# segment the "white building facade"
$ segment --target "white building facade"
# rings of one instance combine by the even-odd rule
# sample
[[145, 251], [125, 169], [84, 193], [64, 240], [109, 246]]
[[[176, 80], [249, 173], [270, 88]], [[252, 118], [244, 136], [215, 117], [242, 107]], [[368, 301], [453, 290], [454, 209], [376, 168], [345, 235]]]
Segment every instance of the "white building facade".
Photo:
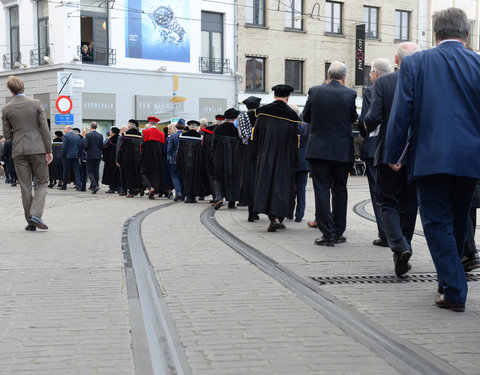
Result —
[[[69, 2], [53, 0], [0, 0], [0, 54], [2, 61], [0, 68], [0, 84], [3, 89], [7, 77], [13, 74], [23, 78], [27, 96], [39, 98], [44, 103], [52, 131], [62, 128], [68, 122], [79, 128], [88, 126], [89, 121], [97, 121], [103, 133], [112, 125], [121, 126], [133, 117], [141, 122], [149, 116], [157, 116], [164, 124], [172, 118], [198, 119], [204, 117], [211, 121], [215, 115], [236, 104], [235, 53], [235, 26], [236, 10], [234, 3], [203, 0], [148, 0], [94, 1], [76, 0]], [[66, 117], [61, 115], [54, 105], [61, 94], [71, 97], [73, 108]], [[0, 107], [10, 100], [8, 90], [0, 89]]]

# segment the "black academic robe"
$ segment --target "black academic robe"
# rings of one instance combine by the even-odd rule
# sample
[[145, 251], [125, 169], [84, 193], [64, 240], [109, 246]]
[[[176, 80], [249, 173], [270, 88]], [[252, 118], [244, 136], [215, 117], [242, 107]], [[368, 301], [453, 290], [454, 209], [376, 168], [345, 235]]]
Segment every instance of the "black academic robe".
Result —
[[140, 170], [140, 149], [142, 141], [142, 136], [137, 128], [130, 129], [121, 137], [117, 154], [117, 161], [120, 165], [121, 171], [124, 181], [124, 188], [131, 190], [138, 190], [143, 188]]
[[278, 100], [255, 110], [256, 120], [252, 138], [253, 144], [253, 156], [256, 160], [256, 173], [254, 195], [254, 211], [277, 217], [293, 218], [295, 190], [295, 171], [297, 160], [298, 140], [297, 127], [301, 122], [297, 114], [285, 102]]
[[214, 168], [214, 180], [219, 181], [223, 190], [221, 194], [228, 202], [237, 201], [239, 198], [239, 185], [237, 159], [237, 150], [240, 140], [237, 129], [233, 123], [226, 122], [219, 125], [215, 128], [212, 145]]
[[214, 190], [213, 183], [214, 167], [212, 145], [214, 131], [217, 125], [211, 125], [203, 128], [200, 132], [203, 136], [202, 143], [202, 148], [204, 159], [205, 171], [206, 177], [208, 181], [206, 185], [210, 187], [210, 193], [213, 193]]
[[62, 180], [63, 176], [63, 169], [62, 146], [62, 138], [54, 138], [52, 145], [52, 152], [53, 158], [52, 162], [48, 165], [49, 173], [49, 179], [53, 181], [54, 180]]
[[155, 140], [150, 140], [143, 143], [141, 149], [141, 173], [144, 185], [153, 187], [157, 193], [164, 193], [165, 191], [164, 170], [165, 158], [163, 150], [163, 143]]
[[204, 180], [203, 175], [205, 172], [205, 168], [201, 142], [202, 144], [202, 135], [195, 130], [189, 130], [181, 134], [179, 138], [179, 146], [176, 159], [176, 165], [175, 167], [181, 171], [183, 180], [183, 193], [187, 195], [202, 196], [207, 195], [207, 189], [204, 185]]
[[121, 185], [120, 174], [119, 168], [116, 164], [116, 158], [117, 146], [119, 135], [114, 135], [107, 139], [103, 147], [102, 153], [103, 155], [104, 167], [102, 179], [102, 183], [109, 186], [117, 187]]
[[[254, 188], [255, 184], [256, 162], [250, 156], [252, 152], [251, 133], [253, 125], [254, 126], [256, 119], [254, 110], [249, 110], [249, 111], [241, 114], [238, 119], [239, 123], [239, 131], [241, 138], [237, 151], [237, 160], [240, 195], [238, 206], [253, 206], [254, 202]], [[246, 116], [244, 120], [249, 119], [243, 123], [240, 123], [242, 116]]]

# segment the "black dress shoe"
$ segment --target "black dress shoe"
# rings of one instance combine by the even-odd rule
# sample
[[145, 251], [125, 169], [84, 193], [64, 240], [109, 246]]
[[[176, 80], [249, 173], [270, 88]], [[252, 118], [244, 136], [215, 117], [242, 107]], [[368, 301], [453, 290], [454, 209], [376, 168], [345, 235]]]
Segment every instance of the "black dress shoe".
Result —
[[66, 190], [66, 187], [60, 186], [56, 189], [61, 190]]
[[464, 312], [465, 310], [465, 304], [463, 303], [457, 303], [446, 300], [444, 295], [442, 294], [440, 297], [435, 300], [435, 305], [438, 307], [447, 309], [453, 311], [460, 312]]
[[346, 237], [342, 235], [341, 235], [337, 237], [336, 236], [334, 240], [335, 244], [346, 242]]
[[388, 242], [385, 240], [380, 238], [373, 240], [373, 245], [383, 247], [389, 247]]
[[296, 222], [300, 222], [303, 220], [299, 218], [295, 218], [294, 222], [295, 221]]
[[33, 225], [30, 224], [26, 226], [25, 229], [27, 231], [36, 231], [36, 227], [37, 226]]
[[443, 293], [444, 295], [444, 290], [443, 286], [439, 285], [438, 284], [437, 291], [438, 293], [442, 295]]
[[280, 225], [281, 225], [278, 219], [275, 219], [271, 221], [269, 227], [267, 228], [267, 232], [276, 232], [277, 229], [280, 229]]
[[219, 201], [213, 204], [215, 205], [213, 206], [215, 210], [217, 210], [221, 208], [223, 204], [223, 201]]
[[475, 269], [480, 268], [480, 262], [479, 255], [477, 252], [473, 254], [475, 255], [467, 256], [463, 256], [461, 262], [465, 272], [469, 272]]
[[181, 199], [181, 195], [176, 195], [174, 199], [175, 202], [179, 201]]
[[255, 221], [254, 217], [250, 217], [250, 215], [247, 220], [249, 221], [247, 222], [254, 222]]
[[286, 226], [282, 223], [281, 222], [278, 229], [283, 230], [281, 229], [286, 229]]
[[405, 251], [395, 257], [394, 266], [395, 264], [395, 272], [397, 276], [401, 276], [407, 273], [411, 268], [410, 264], [408, 262], [411, 256], [411, 252]]
[[106, 191], [105, 192], [105, 193], [110, 194], [116, 193], [114, 192], [116, 191], [109, 189]]
[[335, 246], [335, 240], [333, 239], [323, 237], [315, 239], [314, 243], [315, 245], [324, 246], [331, 246], [329, 247]]
[[48, 226], [38, 217], [34, 215], [31, 215], [29, 221], [29, 225], [33, 225], [40, 229], [45, 230], [49, 229], [48, 228]]
[[93, 188], [92, 189], [92, 194], [96, 194], [98, 190], [99, 190], [101, 189], [97, 186]]

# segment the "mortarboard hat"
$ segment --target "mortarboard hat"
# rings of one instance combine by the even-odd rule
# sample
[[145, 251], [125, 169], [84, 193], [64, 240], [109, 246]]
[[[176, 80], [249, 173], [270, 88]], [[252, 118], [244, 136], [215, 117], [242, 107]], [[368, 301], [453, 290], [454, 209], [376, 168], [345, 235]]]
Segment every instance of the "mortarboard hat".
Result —
[[254, 96], [249, 96], [249, 97], [245, 99], [242, 103], [245, 104], [248, 109], [255, 109], [260, 107], [261, 98]]
[[192, 126], [198, 126], [196, 127], [200, 126], [200, 122], [196, 120], [189, 120], [187, 123], [188, 126], [194, 125]]
[[273, 89], [275, 97], [281, 97], [279, 98], [287, 97], [291, 94], [290, 93], [294, 91], [294, 88], [288, 85], [280, 84], [282, 85], [277, 85], [271, 88]]
[[220, 121], [225, 120], [225, 116], [222, 114], [218, 114], [215, 116], [215, 120], [216, 120]]
[[72, 130], [76, 132], [81, 133], [80, 129], [78, 128], [72, 128]]
[[150, 117], [147, 117], [147, 121], [150, 123], [158, 123], [160, 120], [156, 117], [152, 116], [148, 116]]
[[239, 111], [234, 108], [230, 108], [225, 111], [224, 115], [226, 119], [236, 119], [240, 113]]
[[138, 121], [134, 119], [129, 119], [128, 122], [129, 125], [132, 125], [138, 127], [139, 125]]

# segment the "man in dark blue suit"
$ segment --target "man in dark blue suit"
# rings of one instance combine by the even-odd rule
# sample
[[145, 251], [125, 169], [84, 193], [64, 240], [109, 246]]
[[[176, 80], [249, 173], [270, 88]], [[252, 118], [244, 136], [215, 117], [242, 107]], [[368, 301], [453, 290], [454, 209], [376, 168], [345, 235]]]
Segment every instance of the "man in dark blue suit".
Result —
[[371, 85], [365, 88], [362, 100], [362, 108], [359, 120], [359, 130], [363, 140], [360, 157], [365, 163], [367, 176], [372, 204], [377, 225], [378, 233], [378, 238], [373, 241], [373, 244], [377, 246], [388, 247], [387, 239], [381, 215], [379, 203], [377, 203], [375, 191], [376, 171], [374, 164], [375, 147], [380, 127], [380, 122], [375, 130], [371, 132], [367, 132], [366, 125], [364, 124], [365, 118], [370, 108], [373, 86], [377, 78], [392, 72], [392, 67], [388, 59], [382, 58], [378, 58], [372, 61], [370, 72]]
[[[411, 242], [414, 232], [417, 213], [417, 205], [415, 185], [409, 184], [405, 168], [401, 173], [395, 172], [389, 167], [384, 150], [385, 141], [390, 113], [398, 77], [398, 71], [377, 78], [374, 85], [373, 99], [365, 120], [368, 132], [376, 131], [380, 122], [376, 145], [374, 163], [376, 170], [376, 199], [379, 206], [388, 243], [393, 253], [395, 272], [397, 276], [402, 276], [410, 270], [409, 260], [412, 253]], [[399, 45], [395, 59], [395, 63], [402, 69], [401, 65], [403, 57], [413, 54], [419, 50], [418, 46], [411, 42], [406, 42]]]
[[103, 141], [103, 136], [97, 132], [97, 123], [93, 121], [90, 125], [90, 132], [86, 134], [84, 144], [84, 149], [86, 153], [87, 171], [91, 184], [90, 189], [94, 195], [99, 189], [99, 165], [102, 157]]
[[63, 169], [63, 185], [58, 187], [59, 190], [66, 190], [69, 179], [69, 173], [71, 167], [74, 173], [75, 179], [76, 189], [79, 190], [80, 188], [79, 157], [79, 151], [80, 137], [73, 132], [71, 124], [64, 127], [64, 133], [62, 145]]
[[[315, 214], [318, 227], [322, 233], [322, 237], [315, 240], [315, 244], [323, 246], [332, 246], [336, 243], [346, 242], [346, 238], [343, 234], [346, 227], [347, 203], [347, 179], [354, 162], [354, 153], [352, 131], [352, 125], [358, 117], [355, 104], [356, 92], [344, 86], [347, 73], [347, 65], [337, 61], [332, 63], [328, 71], [330, 82], [326, 85], [318, 85], [309, 89], [308, 97], [303, 114], [303, 118], [310, 126], [306, 149], [306, 159], [309, 160], [315, 195]], [[330, 191], [332, 196], [332, 208], [330, 211]]]
[[480, 160], [477, 156], [480, 149], [480, 127], [477, 122], [480, 117], [480, 92], [477, 85], [480, 80], [480, 56], [464, 47], [469, 35], [470, 25], [466, 14], [460, 9], [450, 8], [434, 14], [433, 21], [437, 48], [427, 50], [405, 58], [400, 71], [386, 138], [387, 160], [396, 171], [402, 166], [401, 156], [408, 143], [407, 159], [409, 178], [415, 180], [422, 224], [429, 249], [437, 271], [441, 296], [435, 300], [436, 306], [456, 311], [464, 311], [467, 292], [467, 282], [461, 262], [466, 234], [467, 219], [476, 182], [480, 175]]

